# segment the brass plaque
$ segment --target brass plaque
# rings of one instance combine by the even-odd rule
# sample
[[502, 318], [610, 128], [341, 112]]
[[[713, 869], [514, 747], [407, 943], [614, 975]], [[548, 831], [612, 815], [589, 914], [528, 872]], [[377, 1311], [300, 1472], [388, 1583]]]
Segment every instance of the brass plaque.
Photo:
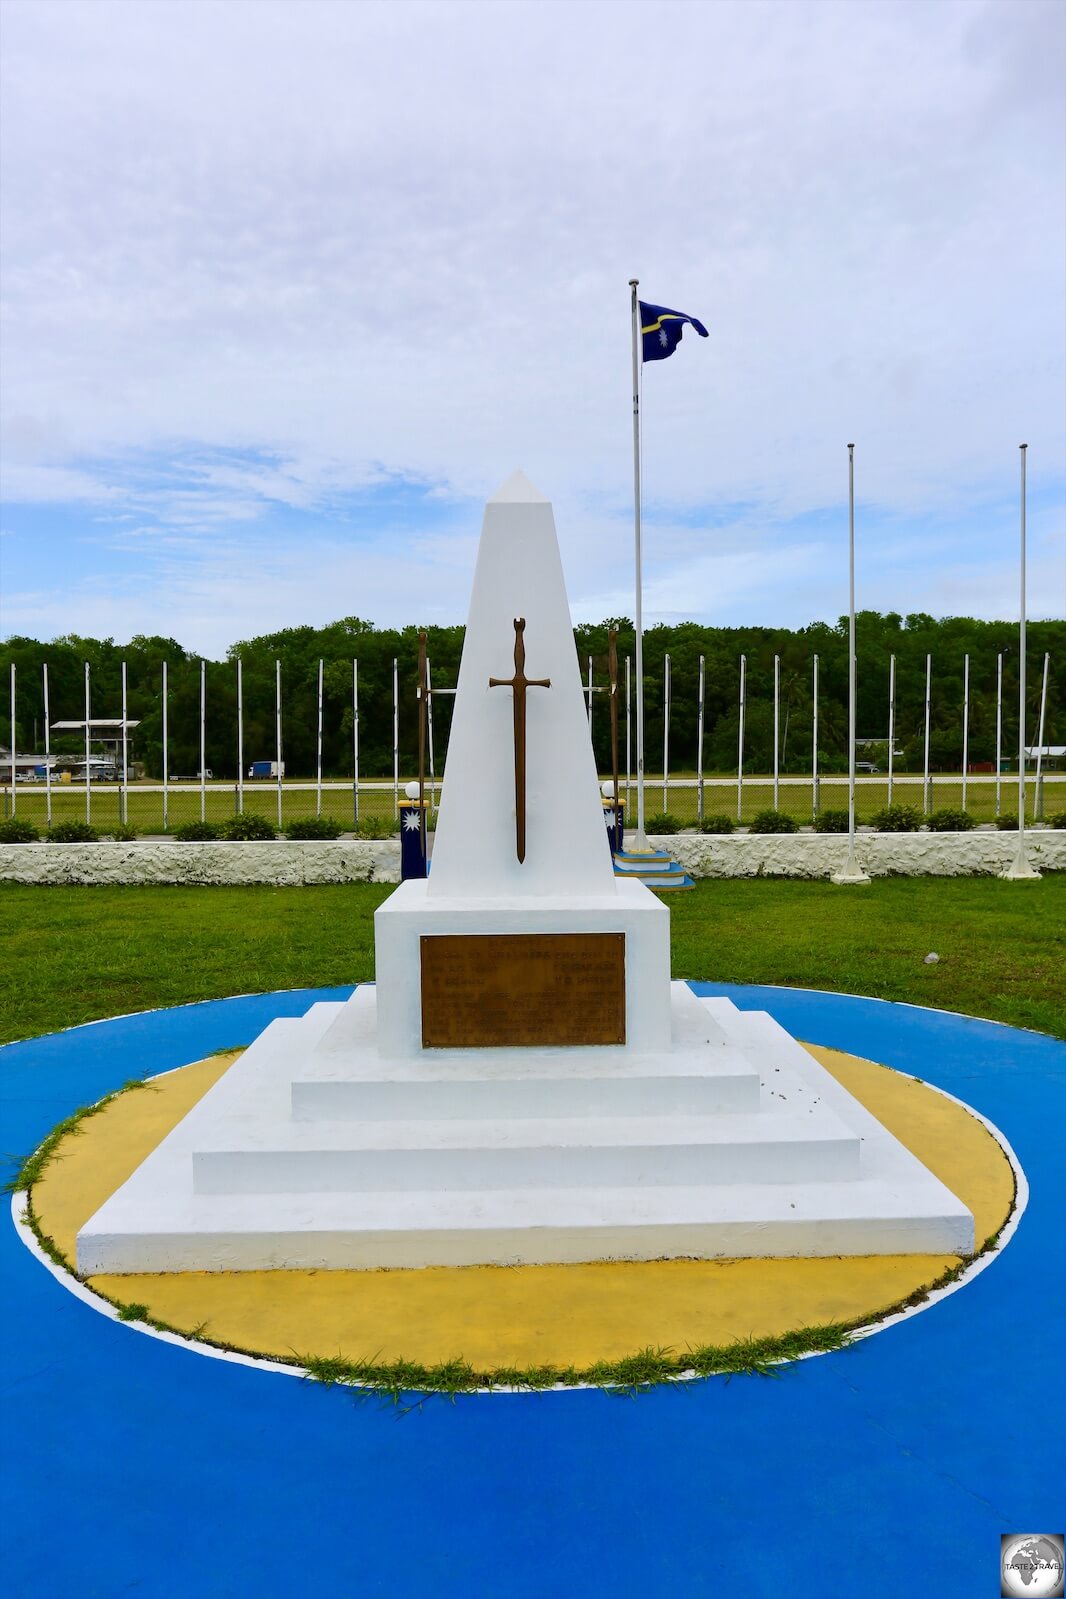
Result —
[[623, 933], [441, 935], [421, 937], [421, 1003], [423, 1048], [615, 1045], [625, 1044], [625, 937]]

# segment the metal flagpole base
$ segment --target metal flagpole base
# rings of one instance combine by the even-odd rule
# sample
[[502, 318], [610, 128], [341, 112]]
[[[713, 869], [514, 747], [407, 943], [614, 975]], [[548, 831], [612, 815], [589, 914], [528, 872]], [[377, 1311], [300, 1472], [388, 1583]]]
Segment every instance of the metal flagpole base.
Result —
[[1011, 881], [1030, 881], [1041, 880], [1042, 874], [1032, 866], [1028, 860], [1024, 843], [1020, 843], [1012, 864], [1000, 874], [1001, 879]]

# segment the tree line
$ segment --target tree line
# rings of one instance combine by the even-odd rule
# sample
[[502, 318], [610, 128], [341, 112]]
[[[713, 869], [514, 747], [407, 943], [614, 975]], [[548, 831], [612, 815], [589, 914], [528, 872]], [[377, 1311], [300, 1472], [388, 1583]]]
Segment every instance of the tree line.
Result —
[[[383, 630], [355, 616], [320, 627], [294, 627], [233, 644], [222, 661], [206, 661], [206, 761], [216, 777], [236, 776], [237, 724], [236, 661], [242, 662], [245, 761], [275, 757], [275, 672], [281, 662], [284, 758], [288, 777], [312, 776], [316, 766], [318, 662], [323, 661], [323, 769], [325, 777], [351, 777], [353, 757], [352, 661], [358, 660], [360, 773], [369, 777], [392, 773], [393, 661], [398, 663], [400, 768], [408, 773], [417, 765], [417, 626]], [[705, 661], [704, 769], [709, 773], [737, 770], [740, 658], [746, 657], [745, 772], [768, 772], [773, 762], [773, 658], [780, 658], [780, 766], [783, 773], [809, 771], [812, 753], [812, 659], [818, 655], [819, 766], [824, 772], [847, 769], [848, 626], [846, 619], [799, 628], [707, 627], [691, 622], [648, 629], [644, 641], [647, 770], [660, 770], [662, 757], [664, 656], [671, 659], [670, 770], [695, 770], [699, 658]], [[930, 764], [934, 770], [958, 769], [961, 762], [965, 656], [969, 653], [969, 760], [976, 764], [994, 760], [998, 655], [1003, 655], [1003, 750], [1008, 755], [1017, 748], [1018, 629], [1015, 623], [863, 611], [857, 614], [857, 736], [863, 740], [887, 740], [890, 656], [896, 656], [896, 769], [920, 771], [923, 759], [926, 655], [932, 655]], [[170, 638], [138, 635], [125, 644], [70, 634], [47, 642], [13, 636], [3, 645], [0, 740], [11, 743], [7, 685], [12, 662], [17, 674], [15, 742], [20, 752], [43, 749], [43, 662], [48, 664], [51, 722], [84, 718], [84, 662], [90, 665], [93, 718], [121, 715], [121, 663], [126, 662], [128, 715], [141, 723], [132, 736], [132, 754], [155, 779], [162, 775], [162, 665], [167, 662], [169, 771], [190, 776], [199, 770], [201, 657]], [[1036, 742], [1043, 654], [1051, 655], [1044, 743], [1066, 742], [1061, 665], [1066, 656], [1066, 621], [1028, 624], [1026, 742]], [[634, 649], [633, 622], [620, 617], [575, 628], [575, 648], [583, 681], [592, 656], [595, 687], [608, 685], [608, 630], [616, 627], [620, 680]], [[455, 687], [465, 628], [426, 628], [434, 689]], [[611, 770], [608, 697], [597, 693], [593, 703], [593, 739], [600, 772]], [[437, 771], [444, 765], [453, 700], [441, 694], [432, 702]], [[79, 754], [84, 737], [53, 738], [53, 751]]]

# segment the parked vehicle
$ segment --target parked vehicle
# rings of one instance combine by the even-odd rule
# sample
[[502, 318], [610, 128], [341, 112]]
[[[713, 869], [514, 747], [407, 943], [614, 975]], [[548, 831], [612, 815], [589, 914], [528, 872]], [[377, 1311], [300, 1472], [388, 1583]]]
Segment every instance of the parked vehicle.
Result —
[[860, 772], [871, 774], [876, 774], [880, 772], [880, 768], [876, 764], [860, 761], [856, 761], [855, 766], [856, 773]]
[[272, 761], [255, 761], [249, 766], [247, 776], [251, 778], [284, 778], [285, 772], [285, 763]]

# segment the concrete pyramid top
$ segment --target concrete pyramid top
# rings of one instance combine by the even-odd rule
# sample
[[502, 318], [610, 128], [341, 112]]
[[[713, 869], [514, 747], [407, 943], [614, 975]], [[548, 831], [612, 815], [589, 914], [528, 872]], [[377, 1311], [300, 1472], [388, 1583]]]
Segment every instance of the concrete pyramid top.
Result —
[[548, 500], [532, 483], [521, 470], [516, 470], [506, 480], [488, 502], [489, 504], [508, 503], [526, 503], [549, 504]]
[[[454, 709], [428, 894], [466, 899], [612, 895], [615, 884], [551, 503], [519, 472], [514, 473], [486, 506]], [[489, 687], [489, 677], [508, 679], [514, 674], [515, 618], [525, 618], [526, 676], [550, 679], [551, 688], [531, 687], [526, 694], [526, 857], [520, 864], [516, 851], [514, 697], [511, 687]]]

